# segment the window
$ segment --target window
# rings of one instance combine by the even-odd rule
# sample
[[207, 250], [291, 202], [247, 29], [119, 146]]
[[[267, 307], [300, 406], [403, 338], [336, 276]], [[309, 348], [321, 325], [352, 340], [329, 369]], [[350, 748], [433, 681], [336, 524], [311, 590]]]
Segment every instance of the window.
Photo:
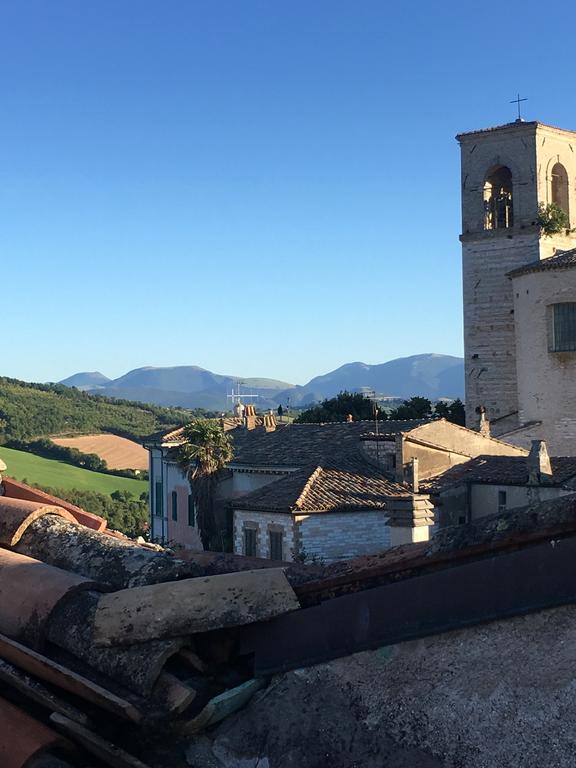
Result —
[[155, 514], [158, 518], [163, 516], [163, 505], [162, 501], [163, 489], [163, 485], [161, 481], [157, 481], [155, 484]]
[[565, 167], [560, 163], [556, 163], [551, 170], [551, 201], [564, 211], [569, 216], [569, 186], [568, 177]]
[[280, 531], [269, 531], [270, 555], [270, 559], [275, 560], [283, 560], [283, 533]]
[[498, 512], [502, 512], [506, 511], [507, 505], [507, 492], [503, 490], [498, 490]]
[[195, 504], [193, 495], [189, 493], [188, 498], [188, 525], [193, 527], [195, 524], [195, 517], [196, 519], [195, 510]]
[[177, 522], [178, 516], [178, 500], [176, 491], [172, 491], [171, 496], [171, 504], [172, 520]]
[[257, 557], [257, 530], [254, 528], [244, 527], [244, 553], [246, 556]]
[[513, 227], [512, 172], [505, 166], [497, 166], [489, 172], [484, 185], [484, 229], [490, 230]]
[[560, 303], [552, 305], [551, 324], [551, 330], [549, 348], [550, 351], [559, 352], [571, 352], [576, 351], [576, 303]]

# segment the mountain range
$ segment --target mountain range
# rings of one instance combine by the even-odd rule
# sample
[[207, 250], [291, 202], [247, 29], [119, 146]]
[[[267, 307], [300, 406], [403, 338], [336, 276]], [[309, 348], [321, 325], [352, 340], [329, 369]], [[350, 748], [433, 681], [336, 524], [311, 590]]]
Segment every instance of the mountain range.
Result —
[[357, 391], [366, 387], [379, 395], [404, 399], [417, 394], [431, 399], [463, 397], [464, 387], [463, 358], [430, 353], [396, 359], [381, 364], [371, 365], [360, 362], [348, 363], [326, 374], [315, 377], [303, 386], [266, 378], [248, 378], [218, 374], [197, 366], [147, 367], [135, 369], [116, 379], [111, 379], [99, 372], [82, 372], [64, 379], [59, 383], [95, 394], [162, 405], [225, 411], [231, 408], [231, 393], [240, 390], [246, 401], [250, 401], [249, 395], [257, 395], [255, 402], [259, 410], [277, 408], [279, 404], [294, 406], [308, 405], [333, 396], [344, 390]]

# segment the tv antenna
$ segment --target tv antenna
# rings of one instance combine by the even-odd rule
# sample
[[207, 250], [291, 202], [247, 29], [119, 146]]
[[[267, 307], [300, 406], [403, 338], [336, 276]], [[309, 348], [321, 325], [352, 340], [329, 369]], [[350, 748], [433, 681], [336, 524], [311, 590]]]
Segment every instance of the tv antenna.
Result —
[[236, 381], [236, 392], [234, 389], [234, 385], [232, 386], [231, 393], [226, 395], [227, 399], [231, 399], [232, 406], [241, 403], [243, 398], [257, 399], [261, 396], [258, 394], [246, 393], [242, 393], [241, 389], [242, 385], [245, 385], [245, 382], [241, 381]]

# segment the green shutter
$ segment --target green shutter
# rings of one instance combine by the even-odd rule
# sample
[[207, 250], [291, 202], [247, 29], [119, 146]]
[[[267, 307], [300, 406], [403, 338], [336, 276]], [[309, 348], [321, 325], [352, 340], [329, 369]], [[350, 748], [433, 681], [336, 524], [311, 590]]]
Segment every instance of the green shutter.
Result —
[[173, 521], [177, 521], [178, 517], [178, 502], [177, 493], [176, 491], [172, 491], [171, 497], [172, 507], [172, 519]]
[[193, 527], [195, 524], [195, 504], [193, 495], [189, 493], [188, 498], [188, 525]]
[[163, 485], [161, 481], [157, 481], [155, 484], [155, 514], [158, 518], [163, 516]]
[[244, 528], [244, 552], [246, 556], [255, 557], [257, 556], [257, 531], [252, 528]]
[[576, 303], [560, 303], [553, 305], [553, 351], [561, 352], [576, 351]]
[[283, 560], [283, 536], [282, 532], [276, 531], [269, 531], [270, 551], [270, 559], [277, 560]]

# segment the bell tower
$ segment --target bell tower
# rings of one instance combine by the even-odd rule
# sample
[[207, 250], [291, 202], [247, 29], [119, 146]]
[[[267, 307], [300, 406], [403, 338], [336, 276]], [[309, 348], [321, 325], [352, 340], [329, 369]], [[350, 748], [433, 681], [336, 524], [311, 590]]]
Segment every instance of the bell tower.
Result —
[[[533, 122], [517, 121], [497, 127], [459, 134], [457, 138], [461, 149], [462, 250], [463, 280], [466, 411], [467, 426], [473, 428], [479, 424], [479, 414], [483, 408], [496, 436], [519, 427], [513, 291], [508, 272], [532, 262], [552, 256], [557, 251], [576, 247], [576, 236], [568, 230], [576, 225], [576, 133]], [[569, 229], [546, 237], [539, 223], [539, 206], [554, 203], [569, 215]]]

